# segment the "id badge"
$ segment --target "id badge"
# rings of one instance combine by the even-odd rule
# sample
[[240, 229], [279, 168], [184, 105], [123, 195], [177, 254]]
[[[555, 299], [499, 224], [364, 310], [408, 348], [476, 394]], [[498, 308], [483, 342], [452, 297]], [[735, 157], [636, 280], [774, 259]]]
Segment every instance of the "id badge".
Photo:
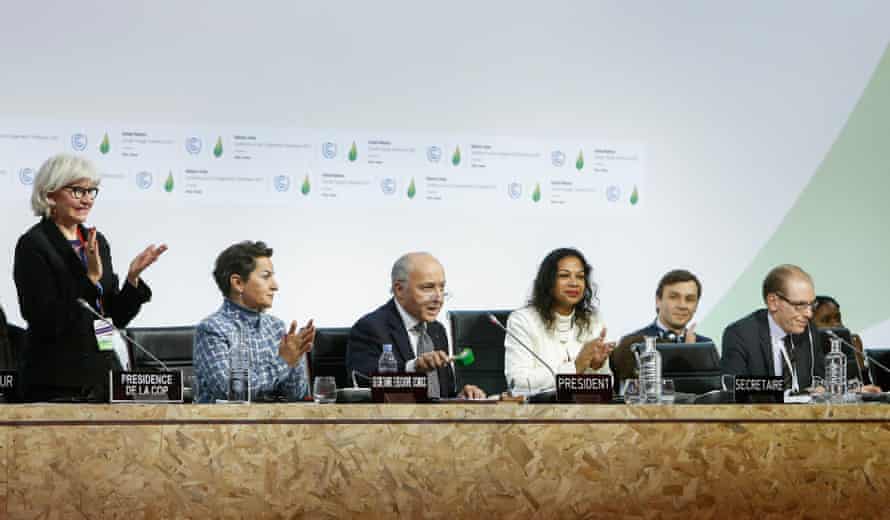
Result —
[[101, 320], [94, 320], [94, 328], [99, 351], [114, 351], [124, 370], [129, 370], [130, 366], [127, 345], [119, 333], [109, 324]]
[[104, 321], [100, 320], [94, 320], [94, 328], [99, 351], [113, 351], [114, 347], [113, 338], [114, 334], [114, 330], [112, 326]]

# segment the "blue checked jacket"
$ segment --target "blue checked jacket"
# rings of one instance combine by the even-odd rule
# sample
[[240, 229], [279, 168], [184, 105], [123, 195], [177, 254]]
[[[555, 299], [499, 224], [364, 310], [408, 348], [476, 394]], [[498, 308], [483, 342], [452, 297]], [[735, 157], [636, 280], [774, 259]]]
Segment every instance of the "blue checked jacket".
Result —
[[225, 299], [221, 307], [198, 325], [195, 335], [193, 357], [196, 380], [195, 403], [212, 403], [219, 399], [227, 399], [229, 380], [229, 350], [233, 335], [240, 329], [244, 340], [248, 345], [250, 356], [250, 378], [251, 400], [258, 400], [280, 396], [290, 401], [303, 400], [308, 394], [308, 382], [305, 355], [293, 369], [278, 355], [279, 341], [286, 333], [285, 323], [276, 317], [247, 309]]

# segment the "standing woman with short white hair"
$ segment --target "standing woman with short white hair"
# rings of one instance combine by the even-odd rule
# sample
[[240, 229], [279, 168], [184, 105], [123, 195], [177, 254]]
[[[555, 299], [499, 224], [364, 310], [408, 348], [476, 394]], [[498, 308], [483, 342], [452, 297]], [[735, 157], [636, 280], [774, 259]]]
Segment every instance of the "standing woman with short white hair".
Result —
[[64, 400], [106, 401], [108, 396], [109, 370], [120, 367], [113, 350], [100, 349], [95, 317], [77, 303], [80, 298], [120, 328], [126, 326], [151, 297], [150, 289], [139, 275], [167, 249], [165, 245], [147, 247], [130, 262], [125, 283], [121, 286], [114, 272], [109, 245], [103, 234], [84, 225], [99, 193], [99, 174], [88, 160], [67, 154], [60, 154], [48, 159], [40, 168], [34, 182], [31, 200], [32, 210], [41, 220], [20, 237], [15, 249], [14, 276], [22, 316], [28, 322], [27, 343], [23, 363], [23, 379], [26, 399], [31, 401]]

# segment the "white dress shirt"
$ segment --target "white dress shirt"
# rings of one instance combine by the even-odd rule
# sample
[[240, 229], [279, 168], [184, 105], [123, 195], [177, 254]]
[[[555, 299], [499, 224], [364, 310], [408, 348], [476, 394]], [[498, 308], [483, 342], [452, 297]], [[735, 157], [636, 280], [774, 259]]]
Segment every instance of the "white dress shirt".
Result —
[[400, 304], [395, 298], [393, 300], [402, 320], [407, 332], [412, 350], [414, 352], [415, 358], [406, 362], [405, 369], [406, 372], [416, 372], [416, 364], [417, 348], [419, 341], [420, 333], [415, 328], [421, 321], [410, 315]]
[[[768, 320], [774, 369], [775, 375], [780, 377], [784, 375], [784, 367], [786, 364], [783, 355], [783, 350], [785, 349], [784, 338], [788, 335], [774, 320], [772, 314], [768, 313]], [[799, 389], [799, 382], [796, 374], [792, 370], [792, 388]]]

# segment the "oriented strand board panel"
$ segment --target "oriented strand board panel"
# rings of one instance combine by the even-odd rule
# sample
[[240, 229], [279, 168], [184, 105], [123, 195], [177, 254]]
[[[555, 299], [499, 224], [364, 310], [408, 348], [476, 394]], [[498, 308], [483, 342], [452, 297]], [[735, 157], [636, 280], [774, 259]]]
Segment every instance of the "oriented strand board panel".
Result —
[[452, 404], [444, 405], [279, 405], [89, 405], [7, 405], [0, 408], [0, 518], [323, 518], [400, 516], [412, 518], [499, 517], [546, 518], [707, 518], [720, 517], [799, 518], [884, 518], [890, 489], [890, 408], [883, 405], [813, 406], [644, 406]]

